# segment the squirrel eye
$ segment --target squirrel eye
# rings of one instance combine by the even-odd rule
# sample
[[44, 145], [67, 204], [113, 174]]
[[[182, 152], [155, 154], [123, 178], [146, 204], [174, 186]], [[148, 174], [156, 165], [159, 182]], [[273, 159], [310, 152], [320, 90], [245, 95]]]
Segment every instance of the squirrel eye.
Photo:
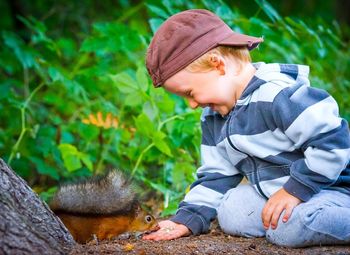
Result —
[[152, 217], [150, 215], [146, 215], [148, 216], [145, 216], [145, 220], [148, 224], [149, 223], [152, 221]]

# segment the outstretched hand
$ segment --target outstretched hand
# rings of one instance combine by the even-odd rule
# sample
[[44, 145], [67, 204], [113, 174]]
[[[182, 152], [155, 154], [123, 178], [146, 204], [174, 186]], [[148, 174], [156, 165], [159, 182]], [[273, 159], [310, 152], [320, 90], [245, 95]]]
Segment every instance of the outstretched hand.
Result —
[[142, 240], [153, 240], [157, 241], [162, 240], [170, 240], [178, 238], [183, 236], [187, 236], [191, 234], [190, 230], [184, 225], [183, 224], [179, 224], [169, 220], [167, 220], [159, 222], [159, 225], [160, 229], [150, 234], [143, 236]]
[[265, 230], [269, 230], [270, 225], [272, 229], [277, 229], [278, 221], [284, 209], [285, 211], [282, 221], [287, 222], [291, 215], [293, 210], [296, 206], [302, 202], [300, 199], [288, 193], [285, 189], [282, 188], [272, 195], [266, 203], [262, 211], [262, 219]]

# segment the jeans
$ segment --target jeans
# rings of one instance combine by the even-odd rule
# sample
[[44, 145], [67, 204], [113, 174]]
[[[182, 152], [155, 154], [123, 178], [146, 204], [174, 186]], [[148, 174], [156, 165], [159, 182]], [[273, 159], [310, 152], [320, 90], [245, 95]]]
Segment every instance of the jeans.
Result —
[[224, 232], [229, 234], [246, 237], [261, 237], [265, 236], [268, 241], [277, 245], [291, 247], [303, 247], [317, 245], [346, 244], [350, 244], [350, 196], [341, 192], [333, 190], [323, 190], [319, 193], [313, 196], [309, 201], [302, 203], [295, 207], [287, 223], [282, 222], [282, 217], [279, 218], [278, 226], [275, 230], [271, 229], [265, 230], [262, 223], [261, 214], [266, 202], [265, 198], [261, 197], [251, 185], [245, 184], [229, 190], [225, 195], [218, 209], [218, 219], [220, 226]]

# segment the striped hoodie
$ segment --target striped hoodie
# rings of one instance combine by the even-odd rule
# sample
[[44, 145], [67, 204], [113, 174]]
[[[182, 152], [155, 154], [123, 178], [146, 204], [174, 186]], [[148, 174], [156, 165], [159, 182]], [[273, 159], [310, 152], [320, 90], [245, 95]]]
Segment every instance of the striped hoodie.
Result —
[[254, 63], [257, 70], [229, 115], [223, 117], [209, 108], [204, 109], [201, 118], [202, 135], [201, 154], [201, 165], [197, 171], [197, 179], [191, 186], [190, 190], [180, 204], [176, 214], [171, 220], [185, 225], [195, 234], [205, 233], [209, 229], [210, 221], [216, 217], [216, 210], [219, 206], [224, 194], [230, 189], [236, 187], [245, 176], [254, 187], [258, 193], [268, 199], [272, 194], [283, 187], [286, 191], [305, 202], [322, 189], [336, 189], [350, 194], [350, 140], [348, 124], [345, 120], [339, 117], [337, 102], [324, 90], [310, 87], [308, 77], [309, 67], [301, 65]]

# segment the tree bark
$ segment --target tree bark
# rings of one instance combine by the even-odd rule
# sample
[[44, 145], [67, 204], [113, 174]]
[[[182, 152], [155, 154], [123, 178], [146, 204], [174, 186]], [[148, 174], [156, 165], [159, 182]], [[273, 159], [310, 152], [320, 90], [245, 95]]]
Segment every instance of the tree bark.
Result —
[[67, 254], [75, 243], [69, 232], [59, 219], [53, 213], [49, 208], [46, 203], [42, 202], [38, 196], [33, 192], [26, 182], [11, 170], [0, 157], [0, 254]]

